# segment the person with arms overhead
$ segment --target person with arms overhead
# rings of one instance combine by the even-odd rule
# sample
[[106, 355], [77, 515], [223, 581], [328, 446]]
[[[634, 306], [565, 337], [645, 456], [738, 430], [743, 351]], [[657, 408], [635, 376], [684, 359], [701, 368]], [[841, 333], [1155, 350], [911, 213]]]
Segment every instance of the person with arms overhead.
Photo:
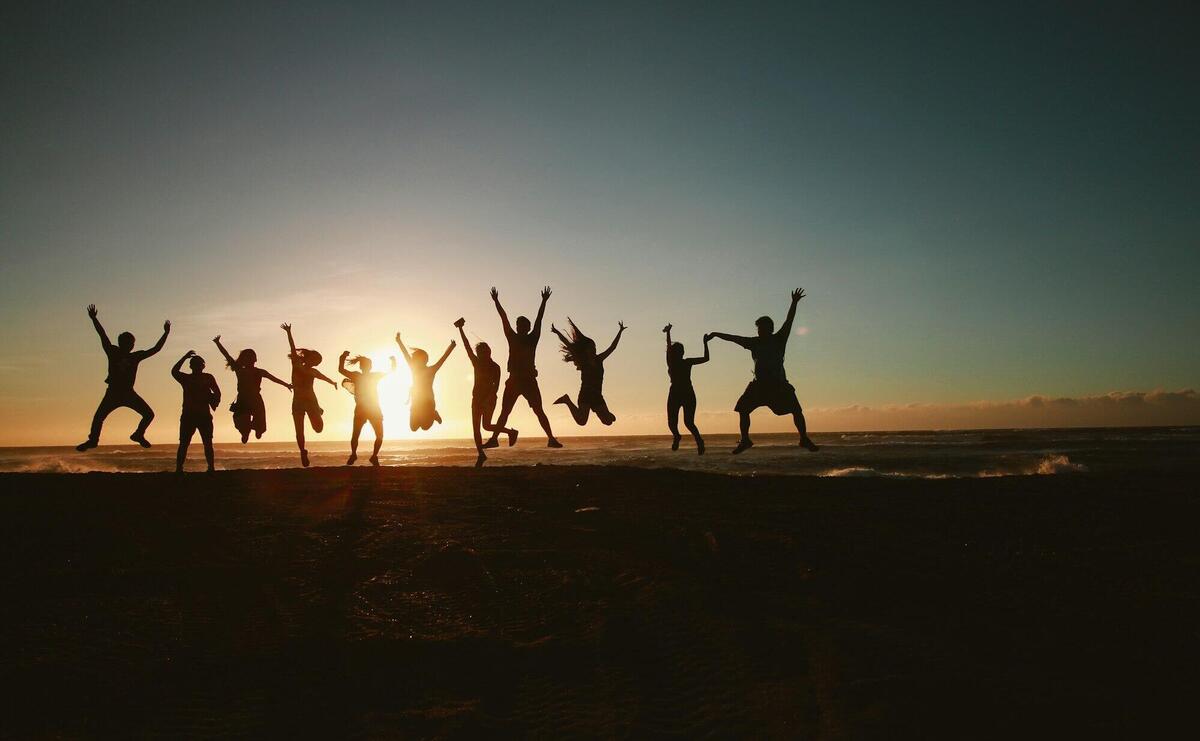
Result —
[[[498, 433], [505, 425], [517, 399], [524, 396], [547, 436], [547, 447], [561, 449], [562, 445], [553, 435], [549, 421], [543, 409], [535, 362], [536, 350], [540, 335], [543, 317], [547, 302], [552, 292], [548, 285], [541, 293], [541, 301], [536, 320], [532, 326], [524, 315], [517, 318], [515, 331], [499, 300], [497, 288], [493, 287], [490, 293], [501, 320], [509, 347], [508, 368], [509, 374], [504, 387], [500, 416], [490, 439], [482, 446], [486, 448], [498, 447]], [[515, 436], [510, 436], [510, 444], [515, 443]]]
[[492, 359], [490, 346], [485, 342], [478, 342], [473, 351], [464, 329], [465, 319], [460, 318], [454, 324], [458, 329], [466, 351], [473, 367], [472, 410], [472, 430], [478, 455], [476, 463], [477, 467], [482, 466], [486, 458], [483, 448], [481, 428], [491, 432], [508, 434], [509, 446], [514, 445], [519, 434], [517, 430], [493, 425], [492, 418], [496, 405], [501, 372], [498, 364]]
[[741, 436], [738, 444], [732, 452], [738, 454], [753, 446], [750, 436], [750, 413], [761, 406], [766, 406], [777, 415], [791, 414], [800, 437], [800, 445], [815, 453], [819, 448], [807, 435], [805, 419], [793, 386], [787, 381], [784, 366], [784, 357], [798, 302], [805, 297], [803, 289], [798, 288], [791, 293], [791, 302], [785, 321], [778, 332], [774, 331], [773, 319], [765, 315], [756, 320], [757, 336], [747, 337], [715, 332], [706, 336], [706, 341], [712, 337], [732, 342], [750, 351], [754, 360], [754, 378], [748, 385], [735, 406], [738, 413]]
[[[375, 436], [373, 452], [369, 461], [374, 467], [379, 465], [378, 455], [383, 441], [383, 416], [378, 394], [378, 384], [388, 374], [372, 372], [373, 362], [365, 356], [358, 356], [348, 361], [359, 366], [360, 371], [349, 371], [344, 368], [351, 352], [345, 350], [339, 358], [338, 371], [345, 379], [342, 384], [356, 397], [351, 439], [351, 453], [345, 465], [354, 465], [357, 459], [357, 450], [361, 431], [364, 424], [371, 423]], [[393, 355], [390, 359], [390, 372], [396, 371], [396, 359]]]
[[308, 467], [310, 463], [305, 440], [304, 420], [307, 416], [314, 432], [319, 433], [323, 430], [323, 411], [318, 403], [313, 385], [316, 378], [328, 383], [336, 389], [338, 384], [315, 367], [323, 360], [321, 354], [314, 350], [296, 347], [292, 333], [292, 324], [284, 323], [280, 326], [286, 333], [290, 349], [288, 356], [292, 364], [291, 383], [293, 388], [292, 411], [297, 443], [300, 453], [302, 466]]
[[574, 363], [581, 375], [581, 384], [577, 403], [573, 403], [567, 393], [561, 396], [553, 403], [566, 405], [579, 426], [585, 425], [592, 411], [605, 426], [611, 425], [617, 417], [609, 410], [603, 395], [604, 360], [615, 350], [626, 327], [623, 322], [619, 322], [619, 330], [608, 348], [601, 353], [597, 353], [594, 340], [582, 333], [574, 322], [568, 316], [569, 336], [565, 335], [552, 325], [551, 330], [559, 339], [564, 362]]
[[[194, 433], [199, 432], [203, 445], [208, 472], [214, 471], [213, 430], [212, 411], [217, 408], [221, 397], [220, 390], [214, 377], [204, 371], [205, 361], [192, 350], [188, 350], [171, 369], [171, 375], [183, 388], [183, 397], [180, 424], [179, 444], [176, 459], [176, 473], [182, 473], [187, 451]], [[190, 373], [184, 374], [181, 370], [185, 360], [189, 363]]]
[[678, 450], [681, 439], [678, 427], [679, 414], [682, 409], [685, 426], [691, 433], [695, 441], [698, 454], [703, 455], [705, 451], [705, 444], [695, 423], [695, 416], [697, 401], [691, 375], [694, 366], [710, 361], [709, 336], [704, 337], [704, 357], [684, 358], [684, 344], [672, 341], [671, 332], [673, 327], [668, 323], [663, 330], [666, 336], [666, 360], [670, 384], [667, 400], [667, 417], [668, 427], [673, 437], [672, 450]]
[[235, 372], [237, 383], [237, 396], [230, 408], [233, 414], [234, 425], [241, 435], [241, 443], [246, 444], [252, 431], [259, 440], [267, 428], [265, 404], [261, 394], [261, 382], [265, 378], [292, 391], [292, 385], [276, 377], [267, 371], [256, 367], [257, 356], [253, 349], [243, 349], [236, 359], [231, 356], [220, 342], [222, 336], [218, 335], [212, 339], [226, 360], [228, 367]]
[[94, 414], [87, 440], [75, 447], [79, 451], [85, 451], [98, 445], [104, 421], [111, 412], [122, 407], [128, 407], [141, 415], [141, 419], [130, 439], [146, 449], [152, 446], [144, 435], [154, 418], [154, 412], [147, 403], [134, 389], [139, 363], [162, 350], [172, 325], [169, 320], [163, 322], [163, 334], [155, 345], [148, 350], [134, 351], [135, 336], [127, 331], [119, 333], [117, 345], [112, 344], [98, 318], [98, 311], [95, 305], [88, 305], [87, 312], [99, 337], [108, 362], [108, 373], [105, 381], [108, 387]]
[[401, 338], [401, 334], [397, 331], [395, 339], [410, 369], [412, 380], [410, 395], [410, 427], [412, 431], [430, 429], [434, 423], [441, 423], [442, 419], [436, 410], [436, 401], [434, 395], [433, 384], [436, 374], [457, 344], [452, 340], [438, 361], [432, 365], [428, 365], [429, 357], [427, 352], [419, 348], [412, 349], [411, 355]]

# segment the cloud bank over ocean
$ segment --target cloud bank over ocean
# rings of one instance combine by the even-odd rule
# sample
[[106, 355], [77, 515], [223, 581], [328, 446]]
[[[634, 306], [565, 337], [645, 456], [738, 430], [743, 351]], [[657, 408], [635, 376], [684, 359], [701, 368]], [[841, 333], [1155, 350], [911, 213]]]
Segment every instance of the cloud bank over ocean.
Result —
[[1200, 393], [1190, 388], [1177, 391], [1122, 391], [1093, 396], [1073, 397], [1052, 397], [1037, 395], [1018, 400], [1000, 401], [983, 401], [959, 404], [934, 404], [914, 403], [902, 405], [869, 406], [857, 405], [806, 409], [811, 428], [818, 430], [1021, 428], [1127, 426], [1160, 426], [1200, 424]]

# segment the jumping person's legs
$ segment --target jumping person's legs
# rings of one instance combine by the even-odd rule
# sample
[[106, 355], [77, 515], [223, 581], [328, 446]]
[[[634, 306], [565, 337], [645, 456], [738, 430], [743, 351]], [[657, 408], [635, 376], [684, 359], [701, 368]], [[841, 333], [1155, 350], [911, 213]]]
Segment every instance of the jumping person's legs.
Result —
[[697, 401], [693, 392], [683, 403], [684, 423], [695, 439], [698, 454], [703, 454], [705, 449], [705, 444], [695, 423], [695, 416]]
[[197, 429], [201, 437], [208, 471], [214, 471], [213, 427], [213, 422], [211, 416], [197, 425]]
[[669, 390], [667, 400], [667, 426], [672, 435], [672, 450], [678, 450], [681, 437], [678, 427], [678, 419], [680, 410], [682, 406], [681, 394], [673, 385]]
[[293, 417], [296, 440], [298, 448], [302, 453], [305, 449], [305, 431], [304, 427], [305, 413], [302, 411], [293, 411]]
[[793, 420], [800, 437], [800, 445], [812, 452], [818, 451], [819, 447], [811, 439], [808, 435], [806, 429], [806, 422], [801, 408], [798, 405], [793, 413]]
[[501, 412], [496, 424], [492, 429], [492, 435], [488, 441], [483, 447], [487, 448], [498, 447], [497, 439], [500, 432], [505, 426], [517, 399], [521, 395], [518, 383], [510, 376], [505, 385], [502, 398]]
[[616, 417], [609, 409], [606, 401], [602, 395], [591, 402], [591, 408], [603, 425], [610, 426], [615, 422]]
[[307, 413], [310, 424], [314, 432], [320, 434], [323, 430], [323, 413], [319, 410], [314, 411], [310, 409]]
[[739, 411], [739, 420], [740, 440], [732, 453], [737, 454], [753, 446], [750, 436], [750, 411]]
[[[554, 437], [549, 421], [542, 407], [542, 397], [536, 379], [531, 379], [523, 393], [527, 402], [533, 411], [548, 438], [547, 447], [556, 448], [561, 448], [562, 444]], [[506, 417], [502, 419], [501, 424], [506, 421]]]
[[375, 436], [372, 456], [369, 460], [374, 467], [379, 465], [378, 457], [383, 441], [383, 421], [382, 417], [373, 417], [370, 421]]
[[363, 427], [367, 419], [356, 410], [352, 426], [352, 431], [350, 443], [351, 445], [351, 452], [346, 465], [353, 465], [357, 458], [357, 452], [360, 434]]
[[148, 403], [139, 395], [135, 392], [131, 391], [129, 396], [125, 401], [125, 405], [141, 415], [141, 419], [133, 435], [129, 438], [143, 447], [149, 448], [150, 444], [145, 437], [145, 433], [152, 422], [155, 415]]
[[554, 403], [557, 404], [563, 404], [567, 407], [576, 423], [581, 426], [584, 426], [588, 420], [590, 413], [590, 408], [585, 402], [581, 392], [578, 404], [574, 402], [565, 394], [559, 397]]
[[505, 427], [499, 424], [493, 424], [492, 417], [497, 401], [493, 398], [479, 401], [480, 425], [483, 429], [495, 434], [504, 433], [508, 435], [508, 444], [510, 447], [515, 445], [519, 432], [514, 429]]
[[176, 473], [182, 473], [187, 451], [194, 433], [196, 426], [193, 422], [185, 418], [180, 418], [179, 439], [176, 460]]
[[267, 428], [267, 422], [265, 408], [265, 403], [260, 394], [255, 398], [252, 408], [252, 428], [255, 434], [255, 439], [261, 439]]
[[94, 414], [87, 440], [76, 448], [81, 451], [95, 447], [98, 443], [104, 422], [111, 412], [123, 405], [115, 394], [107, 391], [102, 398]]

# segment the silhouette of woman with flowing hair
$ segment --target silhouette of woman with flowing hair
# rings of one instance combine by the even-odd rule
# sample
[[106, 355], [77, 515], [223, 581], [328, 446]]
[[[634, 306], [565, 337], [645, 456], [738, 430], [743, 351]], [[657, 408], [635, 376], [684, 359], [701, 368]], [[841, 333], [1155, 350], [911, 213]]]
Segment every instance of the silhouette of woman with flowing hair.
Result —
[[305, 444], [304, 420], [307, 416], [314, 432], [319, 433], [323, 430], [323, 411], [318, 403], [313, 385], [316, 378], [328, 383], [336, 389], [339, 384], [315, 368], [322, 362], [322, 355], [315, 350], [296, 347], [292, 333], [292, 325], [284, 322], [281, 327], [286, 333], [290, 349], [288, 356], [292, 364], [291, 381], [293, 389], [292, 410], [297, 442], [303, 467], [308, 467], [310, 463]]
[[515, 445], [518, 435], [518, 430], [501, 427], [492, 423], [492, 415], [496, 407], [500, 378], [500, 366], [492, 359], [490, 346], [485, 342], [478, 342], [473, 351], [464, 329], [465, 319], [460, 318], [454, 324], [458, 329], [467, 354], [472, 364], [474, 377], [472, 392], [472, 429], [477, 452], [476, 467], [482, 466], [487, 457], [484, 451], [480, 428], [491, 432], [508, 434], [509, 446]]
[[581, 385], [577, 403], [573, 403], [567, 394], [561, 396], [553, 403], [566, 405], [578, 425], [583, 426], [588, 420], [590, 412], [594, 412], [599, 420], [606, 426], [610, 425], [617, 419], [609, 410], [603, 397], [602, 390], [604, 372], [603, 363], [615, 350], [626, 327], [623, 322], [619, 322], [619, 330], [609, 347], [597, 355], [595, 342], [580, 331], [576, 324], [568, 317], [569, 335], [565, 335], [552, 325], [551, 330], [559, 339], [564, 362], [574, 363], [581, 375]]
[[803, 288], [797, 288], [791, 292], [791, 302], [785, 320], [779, 331], [775, 331], [773, 320], [767, 315], [755, 320], [757, 335], [752, 337], [713, 332], [705, 336], [726, 340], [749, 350], [754, 361], [754, 378], [748, 385], [734, 407], [739, 414], [740, 438], [732, 453], [739, 454], [754, 446], [749, 434], [751, 422], [750, 413], [764, 405], [777, 415], [791, 415], [800, 437], [799, 445], [813, 452], [820, 450], [807, 433], [806, 422], [794, 388], [787, 380], [784, 366], [785, 352], [798, 304], [805, 296]]
[[357, 459], [357, 450], [362, 427], [368, 423], [372, 426], [375, 436], [373, 452], [369, 460], [372, 466], [379, 466], [378, 456], [383, 440], [383, 415], [378, 395], [378, 384], [387, 374], [396, 371], [396, 357], [390, 357], [390, 369], [388, 373], [372, 372], [373, 362], [365, 356], [356, 356], [348, 361], [359, 366], [360, 371], [349, 371], [344, 368], [351, 352], [345, 350], [339, 358], [338, 371], [346, 379], [341, 383], [355, 396], [355, 405], [351, 439], [351, 453], [347, 461], [346, 466], [354, 465]]
[[668, 323], [663, 330], [666, 336], [666, 361], [670, 383], [667, 401], [667, 420], [669, 429], [673, 437], [672, 450], [678, 450], [681, 439], [678, 427], [679, 412], [683, 410], [684, 424], [694, 438], [698, 454], [703, 455], [705, 451], [705, 444], [695, 423], [695, 414], [697, 402], [691, 376], [692, 367], [710, 361], [709, 336], [704, 337], [704, 357], [685, 358], [683, 343], [673, 342], [671, 337], [672, 325]]
[[[192, 350], [188, 350], [171, 368], [171, 375], [182, 387], [183, 395], [175, 473], [182, 473], [189, 445], [194, 434], [198, 431], [202, 441], [208, 472], [214, 471], [213, 430], [212, 412], [219, 406], [221, 394], [215, 378], [211, 374], [204, 372], [206, 362]], [[184, 374], [181, 370], [185, 360], [189, 363], [190, 373]]]
[[112, 344], [98, 318], [98, 310], [94, 304], [87, 307], [87, 312], [99, 337], [108, 361], [108, 373], [105, 381], [108, 387], [94, 414], [87, 440], [75, 447], [80, 453], [98, 445], [104, 421], [111, 412], [122, 407], [128, 407], [141, 415], [141, 419], [130, 439], [144, 448], [152, 446], [144, 435], [154, 418], [154, 412], [148, 404], [134, 389], [137, 372], [140, 362], [158, 353], [163, 347], [172, 326], [169, 320], [163, 322], [163, 333], [156, 344], [148, 350], [134, 351], [135, 336], [127, 331], [119, 333], [117, 345]]
[[256, 439], [260, 439], [267, 428], [265, 406], [261, 393], [261, 384], [264, 377], [292, 391], [292, 385], [279, 379], [264, 369], [256, 367], [257, 357], [255, 351], [248, 348], [241, 351], [235, 360], [220, 342], [221, 336], [217, 335], [213, 340], [219, 350], [225, 358], [229, 368], [235, 372], [237, 383], [237, 396], [231, 407], [234, 425], [241, 435], [241, 443], [246, 444], [252, 431], [255, 435]]
[[410, 390], [410, 431], [428, 430], [436, 423], [441, 423], [442, 419], [436, 408], [433, 386], [435, 376], [457, 344], [452, 340], [438, 361], [432, 365], [428, 365], [429, 357], [424, 349], [415, 348], [410, 352], [401, 339], [401, 332], [396, 332], [395, 339], [409, 367], [412, 377], [412, 384]]
[[[498, 432], [504, 427], [517, 399], [524, 396], [547, 436], [547, 447], [561, 449], [562, 445], [553, 435], [549, 421], [543, 409], [535, 362], [536, 350], [540, 335], [545, 308], [552, 291], [547, 285], [541, 292], [541, 301], [536, 319], [532, 326], [527, 317], [519, 316], [516, 321], [516, 330], [509, 322], [508, 317], [500, 302], [497, 289], [492, 287], [490, 293], [501, 320], [509, 347], [508, 374], [503, 393], [500, 417], [490, 439], [484, 444], [484, 448], [498, 447]], [[510, 437], [510, 443], [516, 440]]]

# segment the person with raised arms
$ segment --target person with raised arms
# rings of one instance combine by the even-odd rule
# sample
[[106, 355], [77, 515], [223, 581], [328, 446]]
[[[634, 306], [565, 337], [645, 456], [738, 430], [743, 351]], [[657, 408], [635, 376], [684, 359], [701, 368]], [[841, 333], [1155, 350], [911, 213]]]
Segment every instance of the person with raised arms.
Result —
[[390, 357], [390, 369], [387, 373], [372, 372], [373, 362], [365, 356], [358, 356], [348, 361], [359, 366], [360, 371], [347, 371], [345, 366], [350, 355], [350, 351], [344, 351], [339, 358], [338, 372], [345, 377], [343, 384], [355, 397], [355, 405], [351, 439], [351, 453], [345, 465], [353, 466], [357, 459], [357, 450], [362, 427], [368, 423], [372, 426], [375, 436], [373, 452], [369, 460], [372, 466], [379, 466], [378, 455], [382, 445], [384, 432], [382, 411], [378, 394], [378, 384], [389, 373], [395, 372], [397, 365], [395, 356]]
[[626, 327], [623, 322], [619, 322], [619, 330], [606, 351], [598, 353], [594, 340], [582, 333], [574, 322], [568, 317], [568, 334], [564, 335], [552, 324], [551, 331], [559, 338], [564, 362], [573, 363], [580, 372], [581, 384], [576, 403], [565, 393], [553, 402], [567, 406], [577, 424], [583, 426], [587, 423], [590, 413], [594, 412], [602, 424], [610, 426], [617, 418], [609, 409], [603, 395], [604, 362], [615, 350]]
[[695, 416], [697, 401], [691, 375], [693, 366], [709, 362], [710, 358], [709, 342], [711, 337], [706, 335], [704, 339], [704, 353], [702, 357], [684, 358], [685, 349], [682, 343], [672, 341], [671, 333], [673, 326], [669, 323], [662, 329], [666, 336], [666, 361], [670, 383], [667, 400], [667, 417], [668, 427], [673, 437], [672, 450], [678, 450], [681, 438], [678, 426], [679, 414], [682, 409], [685, 427], [690, 431], [695, 441], [698, 454], [703, 455], [705, 451], [705, 444], [695, 423]]
[[[206, 362], [192, 350], [188, 350], [171, 368], [171, 375], [182, 387], [183, 395], [175, 473], [182, 473], [187, 451], [194, 433], [199, 432], [202, 441], [208, 472], [214, 471], [213, 428], [212, 412], [219, 406], [221, 394], [218, 384], [211, 374], [204, 372]], [[190, 373], [184, 374], [181, 369], [185, 361], [189, 362]]]
[[785, 353], [798, 303], [805, 295], [803, 289], [797, 288], [791, 293], [791, 302], [785, 321], [778, 332], [774, 331], [773, 320], [767, 315], [756, 320], [757, 335], [752, 337], [740, 336], [717, 332], [706, 335], [706, 341], [713, 337], [734, 343], [750, 351], [754, 361], [754, 378], [748, 385], [735, 406], [739, 416], [740, 440], [732, 452], [738, 455], [753, 446], [750, 436], [750, 414], [759, 407], [766, 406], [777, 415], [791, 414], [800, 437], [800, 446], [814, 452], [819, 449], [807, 434], [805, 419], [793, 387], [787, 380], [784, 365]]
[[436, 363], [430, 365], [428, 353], [423, 349], [415, 348], [410, 352], [401, 339], [401, 332], [396, 332], [395, 339], [410, 369], [412, 380], [410, 391], [410, 431], [429, 430], [434, 423], [442, 423], [442, 418], [437, 411], [433, 385], [436, 374], [457, 345], [453, 340]]
[[228, 368], [235, 372], [237, 383], [236, 399], [230, 407], [235, 428], [240, 432], [242, 444], [246, 444], [252, 431], [256, 438], [260, 440], [267, 427], [265, 404], [261, 394], [261, 382], [265, 378], [292, 391], [292, 385], [276, 377], [267, 371], [256, 366], [257, 356], [253, 349], [243, 349], [235, 359], [221, 344], [221, 335], [216, 335], [213, 341], [226, 360]]
[[163, 322], [163, 333], [155, 345], [147, 350], [134, 351], [135, 337], [129, 331], [120, 332], [116, 346], [112, 344], [98, 318], [98, 310], [94, 304], [87, 307], [87, 311], [107, 357], [108, 369], [106, 380], [107, 388], [94, 414], [87, 440], [75, 447], [81, 453], [98, 445], [103, 425], [108, 415], [118, 408], [127, 407], [141, 415], [141, 420], [129, 439], [146, 449], [152, 446], [144, 435], [155, 416], [151, 407], [134, 389], [138, 367], [142, 361], [158, 353], [163, 347], [171, 329], [171, 321]]
[[461, 318], [454, 323], [458, 329], [466, 351], [473, 368], [472, 409], [472, 430], [477, 452], [476, 466], [481, 467], [486, 459], [481, 433], [481, 428], [490, 432], [507, 434], [509, 445], [514, 445], [519, 434], [517, 430], [492, 424], [492, 416], [496, 406], [501, 374], [500, 366], [492, 359], [491, 347], [485, 342], [479, 341], [473, 351], [464, 329], [465, 319]]
[[[502, 324], [509, 347], [508, 374], [503, 393], [500, 417], [490, 439], [482, 447], [487, 448], [497, 447], [499, 430], [504, 427], [517, 399], [524, 396], [547, 436], [547, 448], [561, 448], [562, 444], [554, 437], [549, 421], [543, 409], [535, 362], [536, 352], [546, 305], [552, 291], [548, 285], [541, 291], [541, 301], [535, 322], [531, 325], [527, 317], [521, 316], [517, 317], [515, 330], [499, 300], [497, 288], [492, 287], [490, 293]], [[510, 445], [515, 443], [516, 437], [510, 436]]]
[[328, 383], [336, 389], [338, 384], [315, 367], [322, 362], [322, 355], [315, 350], [296, 347], [292, 332], [292, 324], [284, 323], [280, 326], [286, 333], [290, 350], [288, 357], [292, 364], [291, 379], [293, 390], [292, 411], [297, 443], [300, 453], [302, 466], [308, 467], [310, 463], [306, 445], [304, 424], [306, 416], [315, 434], [323, 431], [323, 411], [319, 405], [314, 388], [314, 380], [318, 379]]

